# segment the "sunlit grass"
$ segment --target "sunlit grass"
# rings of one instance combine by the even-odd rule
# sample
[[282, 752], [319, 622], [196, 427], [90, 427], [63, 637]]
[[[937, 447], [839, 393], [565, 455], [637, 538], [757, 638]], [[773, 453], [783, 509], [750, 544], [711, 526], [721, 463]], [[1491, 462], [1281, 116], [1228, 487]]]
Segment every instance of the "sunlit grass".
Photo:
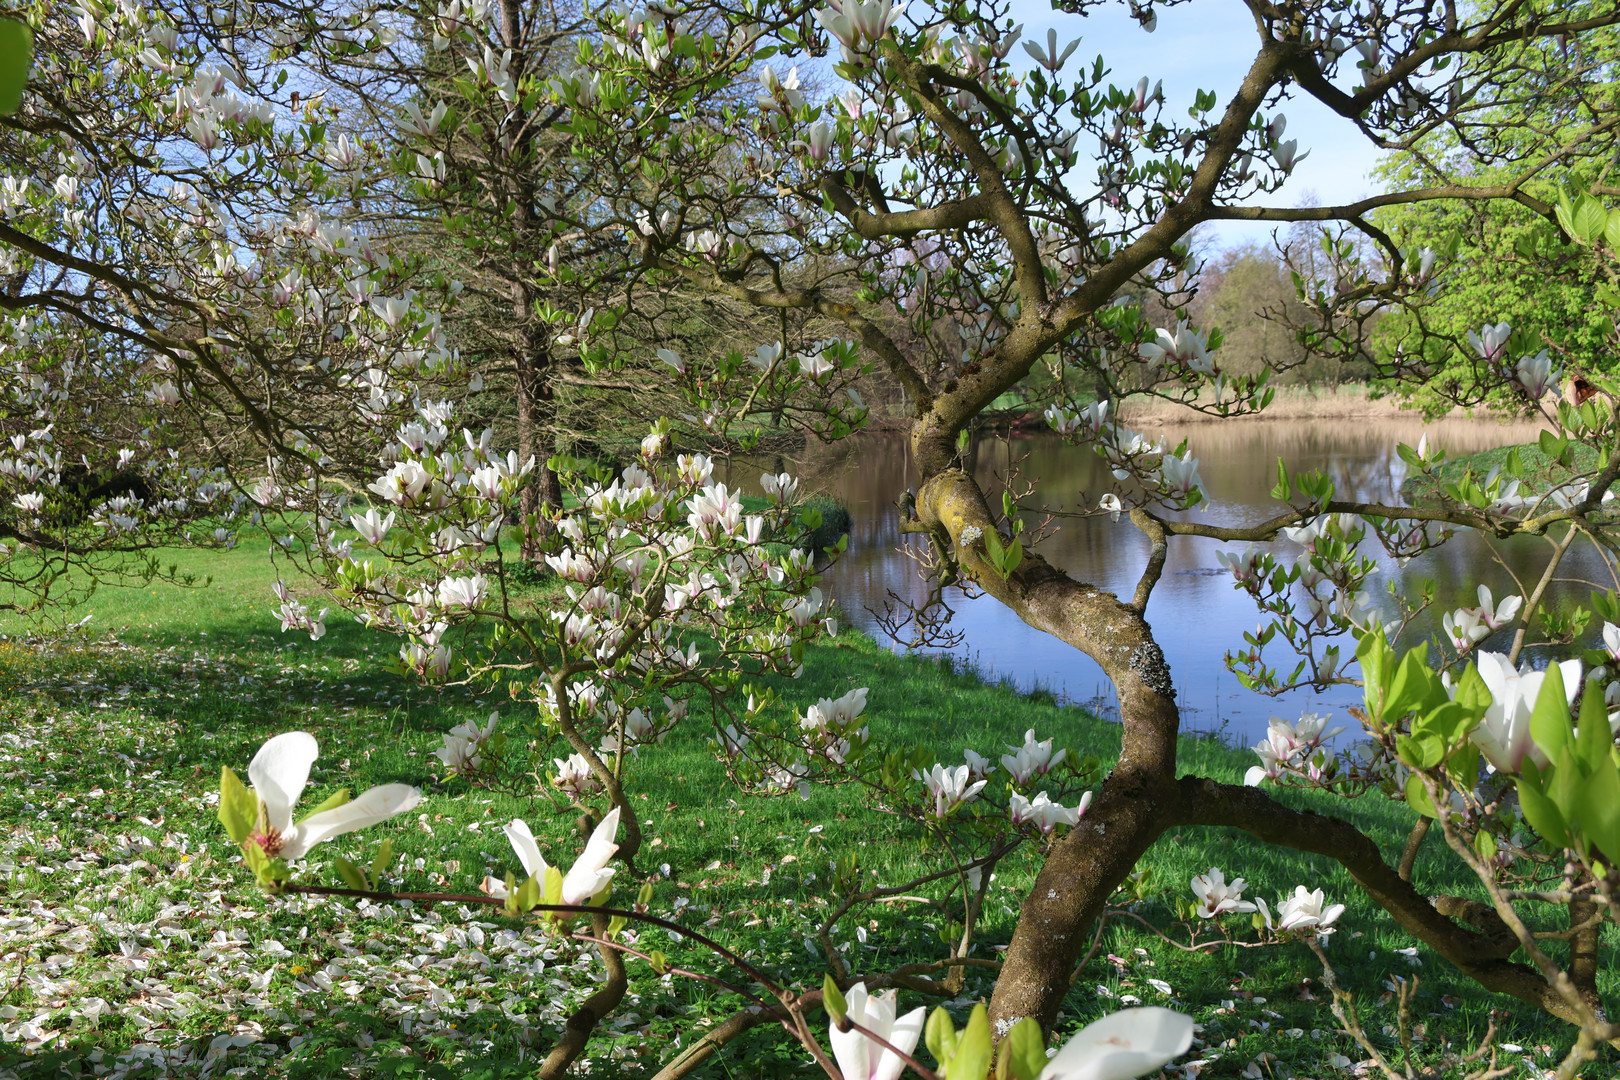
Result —
[[[334, 615], [325, 640], [277, 633], [270, 587], [277, 575], [261, 542], [227, 553], [180, 556], [210, 584], [102, 590], [63, 624], [93, 615], [86, 629], [42, 650], [22, 641], [26, 626], [0, 621], [0, 699], [4, 701], [0, 864], [7, 912], [28, 912], [29, 929], [0, 942], [0, 976], [24, 959], [37, 972], [58, 952], [71, 960], [43, 984], [23, 980], [6, 1003], [59, 1033], [27, 1062], [40, 1076], [139, 1044], [202, 1046], [204, 1052], [154, 1075], [198, 1074], [209, 1042], [232, 1028], [206, 1004], [229, 992], [234, 1026], [250, 1019], [277, 1050], [234, 1049], [260, 1075], [372, 1075], [386, 1057], [402, 1075], [469, 1075], [519, 1062], [552, 1039], [568, 1004], [590, 990], [592, 967], [527, 931], [523, 948], [553, 949], [543, 975], [512, 951], [423, 941], [465, 922], [454, 910], [378, 917], [331, 903], [312, 909], [256, 894], [206, 802], [222, 764], [241, 771], [265, 737], [300, 727], [323, 744], [307, 805], [338, 788], [405, 781], [425, 790], [421, 810], [312, 856], [310, 879], [336, 884], [332, 856], [361, 860], [387, 835], [398, 849], [392, 882], [401, 888], [470, 890], [483, 875], [517, 868], [499, 826], [516, 815], [530, 821], [549, 859], [569, 863], [581, 844], [574, 822], [542, 781], [561, 744], [536, 743], [536, 773], [495, 791], [443, 778], [432, 752], [449, 726], [499, 710], [512, 739], [533, 738], [532, 711], [496, 693], [414, 686], [386, 669], [398, 643]], [[788, 984], [818, 985], [826, 964], [811, 936], [833, 895], [829, 860], [855, 850], [875, 880], [897, 884], [937, 864], [924, 834], [844, 788], [766, 799], [738, 794], [707, 745], [706, 718], [696, 709], [687, 726], [631, 763], [631, 791], [647, 837], [635, 871], [655, 881], [654, 909], [712, 933]], [[1273, 1075], [1325, 1076], [1330, 1053], [1360, 1054], [1333, 1030], [1314, 961], [1301, 946], [1188, 955], [1124, 918], [1109, 925], [1097, 958], [1075, 977], [1063, 1024], [1086, 1022], [1132, 998], [1191, 1011], [1204, 1024], [1212, 1075], [1234, 1075], [1265, 1052]], [[1382, 984], [1391, 974], [1422, 977], [1423, 1061], [1440, 1062], [1444, 1045], [1464, 1050], [1499, 1009], [1508, 1039], [1527, 1047], [1565, 1045], [1564, 1029], [1464, 981], [1417, 943], [1367, 900], [1330, 860], [1259, 845], [1235, 830], [1187, 827], [1167, 835], [1142, 861], [1152, 887], [1134, 913], [1175, 936], [1173, 904], [1193, 875], [1217, 864], [1269, 899], [1306, 883], [1349, 905], [1329, 948], [1377, 1039], [1394, 1017]], [[1117, 756], [1119, 728], [1040, 694], [1024, 695], [925, 657], [898, 657], [849, 632], [810, 653], [803, 678], [776, 684], [790, 705], [869, 686], [868, 714], [875, 736], [928, 745], [949, 763], [966, 747], [997, 755], [1029, 728], [1107, 766]], [[633, 1000], [592, 1075], [645, 1075], [700, 1018], [725, 1016], [737, 1001], [696, 983], [666, 984], [638, 966]], [[833, 938], [858, 974], [937, 957], [950, 913], [907, 900], [863, 912], [864, 942], [842, 925]], [[989, 956], [1008, 939], [1039, 859], [1029, 847], [998, 869], [976, 955]], [[1405, 809], [1372, 796], [1352, 803], [1287, 791], [1279, 799], [1353, 819], [1395, 860], [1411, 823]], [[803, 1051], [762, 1030], [706, 1066], [698, 1076], [800, 1075]], [[1237, 784], [1253, 756], [1211, 740], [1186, 738], [1181, 768]], [[290, 954], [270, 959], [253, 943], [223, 960], [228, 987], [212, 986], [195, 949], [217, 930], [282, 942]], [[356, 993], [298, 989], [307, 974], [350, 953], [378, 961]], [[1478, 895], [1461, 866], [1431, 839], [1417, 877], [1427, 892]], [[143, 1006], [160, 992], [119, 968], [120, 939], [155, 949], [142, 976], [199, 1002], [167, 1012]], [[37, 929], [55, 919], [137, 928], [95, 932], [93, 949], [64, 953]], [[403, 970], [428, 971], [455, 999], [442, 1007], [391, 981]], [[703, 952], [650, 930], [644, 942], [701, 969], [732, 975]], [[163, 935], [160, 916], [183, 903], [190, 944]], [[74, 999], [105, 999], [114, 1011], [90, 1020], [74, 1016]], [[973, 971], [957, 1004], [989, 994], [989, 978]], [[22, 1061], [22, 1043], [0, 1045], [0, 1068]], [[241, 981], [280, 963], [262, 994]], [[502, 1020], [501, 1007], [528, 1015], [528, 1031]], [[468, 951], [495, 956], [496, 967], [480, 969]], [[417, 954], [448, 966], [410, 969]], [[468, 912], [496, 932], [505, 919]], [[398, 1000], [416, 1020], [406, 1030]]]

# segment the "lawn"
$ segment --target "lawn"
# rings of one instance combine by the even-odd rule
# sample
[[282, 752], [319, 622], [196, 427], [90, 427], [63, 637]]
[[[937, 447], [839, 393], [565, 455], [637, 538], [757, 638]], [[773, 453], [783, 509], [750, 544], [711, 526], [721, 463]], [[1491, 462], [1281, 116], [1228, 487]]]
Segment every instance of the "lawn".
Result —
[[[444, 777], [433, 751], [452, 724], [498, 711], [515, 734], [525, 717], [507, 697], [412, 685], [386, 669], [398, 644], [337, 616], [323, 641], [278, 633], [264, 547], [182, 558], [207, 584], [102, 590], [60, 623], [91, 617], [83, 628], [43, 637], [13, 621], [0, 629], [0, 848], [0, 1076], [528, 1076], [600, 973], [596, 954], [485, 909], [267, 896], [255, 889], [213, 814], [220, 765], [242, 771], [266, 736], [301, 727], [322, 742], [307, 805], [339, 788], [405, 781], [424, 790], [418, 811], [314, 851], [304, 879], [335, 885], [334, 856], [365, 860], [386, 835], [398, 853], [387, 875], [396, 889], [469, 891], [485, 873], [517, 869], [500, 824], [525, 816], [552, 862], [569, 863], [581, 844], [573, 825], [532, 778], [488, 789]], [[654, 883], [652, 911], [709, 933], [782, 982], [816, 987], [828, 965], [813, 928], [836, 898], [829, 862], [853, 850], [880, 881], [903, 881], [931, 858], [921, 834], [842, 789], [773, 798], [744, 797], [728, 786], [695, 709], [692, 722], [638, 762], [635, 794], [649, 839], [637, 866]], [[1132, 912], [1183, 941], [1173, 910], [1191, 876], [1216, 864], [1271, 899], [1303, 882], [1349, 905], [1327, 947], [1375, 1040], [1396, 1043], [1389, 979], [1419, 977], [1416, 1058], [1447, 1076], [1446, 1053], [1470, 1047], [1495, 1015], [1512, 1065], [1537, 1077], [1569, 1041], [1564, 1028], [1474, 988], [1403, 933], [1327, 861], [1259, 846], [1233, 830], [1188, 828], [1163, 840], [1142, 863], [1148, 881]], [[1334, 1027], [1315, 960], [1302, 945], [1188, 954], [1128, 917], [1110, 921], [1095, 959], [1076, 976], [1061, 1025], [1067, 1029], [1134, 1001], [1183, 1009], [1204, 1025], [1187, 1077], [1334, 1077], [1363, 1055]], [[1024, 695], [924, 657], [897, 657], [849, 632], [810, 654], [803, 679], [781, 685], [785, 701], [804, 703], [866, 685], [874, 733], [932, 745], [948, 763], [966, 746], [997, 753], [1029, 728], [1105, 765], [1117, 755], [1117, 727], [1042, 695]], [[590, 1076], [645, 1076], [738, 1005], [734, 996], [633, 962], [632, 994], [597, 1037]], [[857, 928], [841, 923], [833, 944], [857, 973], [938, 957], [942, 912], [927, 895], [882, 906]], [[693, 1074], [718, 1078], [815, 1075], [803, 1051], [770, 1029], [756, 1029]], [[998, 870], [976, 954], [990, 958], [1009, 935], [1038, 857], [1029, 846]], [[1284, 801], [1345, 813], [1374, 834], [1394, 861], [1410, 823], [1403, 806], [1284, 793]], [[1205, 738], [1182, 744], [1183, 768], [1237, 783], [1254, 756]], [[641, 930], [638, 944], [695, 969], [731, 977], [715, 957], [660, 930]], [[1476, 894], [1457, 864], [1432, 841], [1417, 874], [1429, 891]], [[989, 976], [973, 968], [952, 1007], [961, 1013], [990, 992]]]

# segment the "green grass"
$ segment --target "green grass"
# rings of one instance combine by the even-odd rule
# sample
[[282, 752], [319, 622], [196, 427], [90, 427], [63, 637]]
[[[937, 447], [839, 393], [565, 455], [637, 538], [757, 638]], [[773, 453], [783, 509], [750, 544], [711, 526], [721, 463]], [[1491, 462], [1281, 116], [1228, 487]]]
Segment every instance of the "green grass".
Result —
[[[262, 548], [183, 558], [209, 585], [101, 591], [63, 622], [94, 615], [86, 630], [49, 643], [27, 641], [23, 625], [2, 622], [0, 693], [0, 1003], [0, 1024], [55, 1034], [30, 1050], [27, 1037], [0, 1044], [0, 1076], [88, 1076], [120, 1055], [161, 1054], [130, 1075], [202, 1075], [209, 1053], [225, 1054], [208, 1075], [243, 1067], [250, 1076], [527, 1076], [567, 1015], [593, 988], [594, 957], [481, 909], [368, 908], [268, 897], [251, 887], [208, 802], [222, 764], [241, 771], [266, 736], [299, 727], [323, 744], [306, 805], [343, 786], [412, 782], [427, 796], [419, 811], [315, 851], [307, 879], [335, 884], [334, 855], [360, 860], [386, 835], [399, 852], [390, 879], [398, 888], [467, 890], [484, 874], [516, 867], [499, 825], [523, 815], [553, 861], [571, 862], [580, 838], [532, 778], [487, 790], [442, 777], [431, 754], [450, 725], [500, 709], [506, 729], [519, 738], [526, 716], [505, 696], [410, 685], [384, 669], [398, 644], [336, 616], [322, 642], [276, 632], [269, 586], [277, 575]], [[738, 795], [706, 746], [701, 715], [635, 763], [633, 789], [647, 839], [636, 870], [655, 881], [653, 911], [699, 926], [784, 982], [817, 986], [828, 962], [805, 939], [835, 897], [828, 862], [853, 850], [876, 881], [902, 882], [937, 859], [920, 832], [843, 788], [768, 799]], [[1358, 995], [1368, 1029], [1388, 1046], [1394, 1015], [1383, 984], [1391, 975], [1420, 976], [1421, 1060], [1472, 1046], [1492, 1014], [1538, 1064], [1569, 1041], [1565, 1029], [1467, 983], [1409, 938], [1328, 860], [1260, 846], [1234, 830], [1185, 828], [1165, 837], [1142, 862], [1151, 885], [1133, 913], [1177, 937], [1172, 906], [1193, 875], [1217, 864], [1269, 900], [1303, 882], [1350, 906], [1329, 946], [1343, 982]], [[1116, 919], [1068, 998], [1062, 1026], [1088, 1022], [1131, 997], [1192, 1012], [1203, 1025], [1205, 1076], [1234, 1076], [1267, 1053], [1266, 1076], [1329, 1077], [1331, 1053], [1361, 1056], [1334, 1028], [1314, 960], [1302, 946], [1186, 954], [1128, 918]], [[812, 650], [802, 680], [777, 684], [788, 704], [870, 686], [867, 715], [877, 736], [930, 745], [948, 763], [967, 746], [998, 753], [1030, 727], [1106, 767], [1118, 754], [1118, 728], [1042, 694], [1021, 694], [930, 658], [893, 656], [859, 634]], [[717, 990], [634, 965], [633, 994], [594, 1050], [592, 1076], [644, 1076], [737, 1002]], [[878, 906], [833, 936], [858, 973], [937, 957], [945, 915], [926, 898]], [[810, 1075], [803, 1051], [776, 1032], [759, 1029], [697, 1072], [702, 1077]], [[998, 868], [978, 940], [980, 957], [1007, 941], [1039, 860], [1029, 846]], [[1351, 803], [1288, 791], [1281, 800], [1351, 817], [1395, 859], [1410, 823], [1404, 808], [1372, 797]], [[1182, 739], [1182, 769], [1237, 783], [1253, 756], [1205, 738]], [[1432, 841], [1417, 872], [1425, 890], [1477, 895], [1462, 868]], [[649, 929], [640, 942], [696, 969], [731, 976], [708, 954]], [[990, 979], [973, 971], [954, 1009], [990, 993]]]

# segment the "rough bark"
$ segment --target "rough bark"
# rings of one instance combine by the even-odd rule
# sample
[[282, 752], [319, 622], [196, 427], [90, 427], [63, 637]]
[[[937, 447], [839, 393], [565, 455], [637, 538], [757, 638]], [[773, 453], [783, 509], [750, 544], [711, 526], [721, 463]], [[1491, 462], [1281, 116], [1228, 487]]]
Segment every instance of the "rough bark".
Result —
[[991, 1020], [1002, 1033], [1020, 1017], [1033, 1016], [1050, 1029], [1086, 940], [1085, 931], [1101, 912], [1108, 896], [1129, 875], [1144, 852], [1176, 818], [1175, 745], [1180, 722], [1168, 669], [1142, 613], [1113, 595], [1073, 580], [1031, 552], [1005, 581], [979, 557], [977, 546], [960, 547], [961, 531], [971, 525], [986, 533], [996, 528], [980, 489], [967, 473], [952, 468], [926, 481], [917, 499], [919, 525], [939, 535], [983, 587], [1032, 626], [1069, 643], [1097, 661], [1117, 688], [1124, 731], [1121, 756], [1079, 826], [1055, 845], [1022, 909], [990, 1006]]
[[553, 452], [552, 428], [555, 412], [550, 366], [549, 346], [541, 329], [522, 334], [514, 358], [518, 455], [521, 460], [535, 459], [536, 467], [519, 492], [519, 509], [522, 533], [520, 552], [526, 562], [538, 562], [542, 546], [551, 529], [544, 511], [561, 507], [560, 481], [556, 473], [545, 464]]

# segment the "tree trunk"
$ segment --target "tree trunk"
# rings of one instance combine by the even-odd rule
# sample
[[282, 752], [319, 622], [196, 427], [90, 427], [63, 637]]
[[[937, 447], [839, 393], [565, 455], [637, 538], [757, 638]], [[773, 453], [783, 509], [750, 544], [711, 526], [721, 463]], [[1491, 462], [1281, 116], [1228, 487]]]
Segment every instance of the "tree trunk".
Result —
[[543, 328], [522, 333], [514, 359], [516, 399], [518, 456], [521, 460], [535, 459], [535, 468], [518, 493], [522, 535], [520, 553], [525, 562], [538, 562], [543, 543], [550, 533], [552, 526], [546, 512], [554, 514], [561, 506], [560, 482], [556, 472], [545, 465], [555, 449], [553, 425], [555, 408], [549, 372], [550, 360], [549, 340]]

